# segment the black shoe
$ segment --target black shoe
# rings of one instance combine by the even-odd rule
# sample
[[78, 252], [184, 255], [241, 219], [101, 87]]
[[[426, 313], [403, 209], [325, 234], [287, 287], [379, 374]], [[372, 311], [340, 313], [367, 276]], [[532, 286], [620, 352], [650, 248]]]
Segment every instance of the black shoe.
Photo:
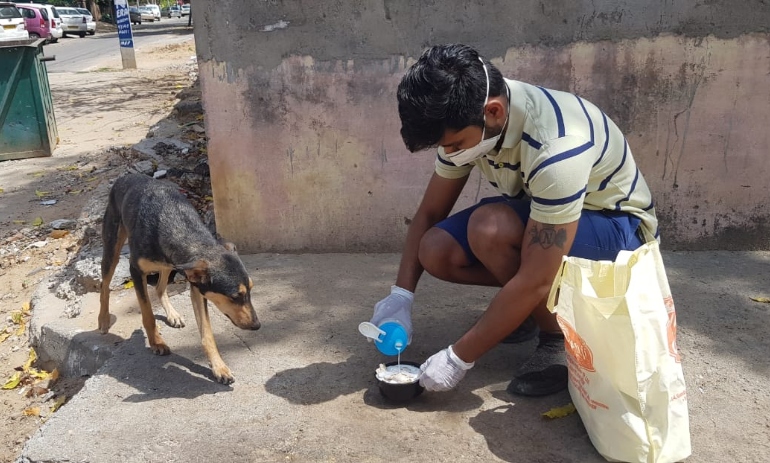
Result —
[[519, 368], [507, 389], [511, 394], [533, 397], [544, 396], [560, 392], [568, 387], [568, 370], [566, 366], [566, 361], [563, 334], [557, 334], [541, 333], [539, 345], [530, 359]]
[[537, 324], [532, 316], [530, 316], [515, 330], [508, 335], [499, 343], [504, 344], [511, 344], [524, 342], [532, 339], [536, 337], [539, 331]]

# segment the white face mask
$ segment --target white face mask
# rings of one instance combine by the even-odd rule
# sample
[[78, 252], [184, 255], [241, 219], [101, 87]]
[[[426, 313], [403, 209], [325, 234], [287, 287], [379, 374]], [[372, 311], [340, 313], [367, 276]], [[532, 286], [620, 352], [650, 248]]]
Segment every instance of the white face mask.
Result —
[[[485, 109], [484, 112], [484, 125], [480, 142], [476, 145], [470, 148], [458, 150], [452, 153], [445, 155], [451, 162], [458, 166], [466, 165], [486, 155], [497, 145], [502, 133], [490, 138], [484, 139], [486, 124]], [[489, 78], [487, 69], [483, 61], [480, 57], [486, 77], [486, 95], [483, 107], [484, 109], [488, 101], [489, 89]], [[506, 116], [506, 122], [507, 124], [508, 113]]]

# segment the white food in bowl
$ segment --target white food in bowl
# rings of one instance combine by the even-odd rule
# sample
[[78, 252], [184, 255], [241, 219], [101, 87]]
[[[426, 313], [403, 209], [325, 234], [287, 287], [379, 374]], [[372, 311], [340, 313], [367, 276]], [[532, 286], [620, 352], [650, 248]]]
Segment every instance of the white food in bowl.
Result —
[[397, 365], [385, 366], [384, 364], [380, 364], [376, 372], [377, 379], [390, 384], [410, 384], [417, 381], [421, 372], [420, 368], [410, 365]]

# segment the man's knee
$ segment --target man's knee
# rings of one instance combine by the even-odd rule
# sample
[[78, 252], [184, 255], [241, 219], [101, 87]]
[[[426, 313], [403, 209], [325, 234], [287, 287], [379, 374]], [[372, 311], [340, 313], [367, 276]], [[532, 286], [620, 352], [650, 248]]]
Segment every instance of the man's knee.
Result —
[[494, 204], [478, 208], [469, 218], [468, 227], [468, 238], [470, 247], [474, 254], [483, 262], [486, 255], [499, 253], [503, 249], [514, 247], [520, 248], [524, 231], [524, 226], [521, 220], [511, 208], [503, 204]]
[[445, 280], [452, 274], [451, 269], [469, 265], [465, 252], [459, 244], [449, 233], [442, 229], [434, 227], [426, 232], [421, 239], [418, 252], [418, 258], [421, 265], [428, 273], [437, 278]]

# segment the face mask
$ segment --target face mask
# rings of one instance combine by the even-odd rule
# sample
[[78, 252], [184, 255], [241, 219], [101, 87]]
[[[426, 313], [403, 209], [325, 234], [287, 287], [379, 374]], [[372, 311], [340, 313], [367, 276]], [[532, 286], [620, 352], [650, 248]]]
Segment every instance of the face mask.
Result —
[[[484, 139], [486, 120], [484, 111], [484, 125], [480, 142], [476, 145], [470, 148], [458, 150], [450, 154], [446, 155], [451, 162], [458, 166], [466, 165], [482, 157], [491, 151], [497, 144], [503, 132], [488, 139]], [[489, 89], [489, 79], [487, 69], [483, 61], [480, 57], [486, 77], [486, 94], [483, 107], [484, 109], [488, 101]], [[506, 124], [507, 120], [508, 115], [506, 115]]]

